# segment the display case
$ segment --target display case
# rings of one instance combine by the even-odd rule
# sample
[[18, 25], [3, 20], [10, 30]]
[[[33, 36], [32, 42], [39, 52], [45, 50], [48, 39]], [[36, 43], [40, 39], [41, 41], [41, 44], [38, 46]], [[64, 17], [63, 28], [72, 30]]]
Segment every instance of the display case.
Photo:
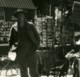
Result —
[[12, 24], [12, 22], [1, 22], [0, 25], [0, 44], [7, 44], [9, 40], [10, 31]]
[[4, 22], [0, 22], [0, 55], [3, 55], [8, 54], [9, 49], [10, 50], [8, 42], [9, 42], [9, 40], [10, 30], [13, 23], [9, 21], [6, 22], [2, 21]]
[[48, 50], [51, 46], [52, 48], [52, 46], [54, 43], [54, 22], [52, 17], [51, 16], [47, 16], [45, 17], [41, 17], [36, 19], [36, 29], [37, 29], [40, 36], [40, 47], [45, 48], [45, 46]]

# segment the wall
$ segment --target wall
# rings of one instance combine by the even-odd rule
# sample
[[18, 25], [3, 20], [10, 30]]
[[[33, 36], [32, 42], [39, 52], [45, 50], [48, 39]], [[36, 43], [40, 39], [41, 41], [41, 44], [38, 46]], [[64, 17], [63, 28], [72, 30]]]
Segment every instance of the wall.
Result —
[[4, 20], [5, 18], [4, 19], [5, 15], [5, 12], [3, 8], [0, 8], [0, 20]]

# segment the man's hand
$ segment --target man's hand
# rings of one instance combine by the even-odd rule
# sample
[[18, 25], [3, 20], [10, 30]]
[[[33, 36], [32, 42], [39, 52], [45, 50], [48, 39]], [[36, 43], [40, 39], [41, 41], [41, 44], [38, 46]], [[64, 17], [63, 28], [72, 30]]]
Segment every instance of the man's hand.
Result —
[[17, 47], [15, 45], [11, 45], [13, 46], [9, 49], [11, 50], [9, 51], [16, 52]]

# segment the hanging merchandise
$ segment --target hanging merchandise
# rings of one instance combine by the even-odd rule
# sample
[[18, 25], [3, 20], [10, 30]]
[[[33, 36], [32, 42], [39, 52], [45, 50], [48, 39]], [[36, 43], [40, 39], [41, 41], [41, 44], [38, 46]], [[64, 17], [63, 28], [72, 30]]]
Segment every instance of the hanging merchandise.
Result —
[[53, 18], [51, 16], [47, 16], [45, 17], [37, 18], [36, 21], [36, 28], [40, 36], [41, 42], [40, 46], [41, 44], [41, 47], [52, 47], [54, 38], [53, 36], [54, 34], [54, 25]]
[[54, 34], [54, 25], [53, 18], [49, 16], [47, 16], [46, 19], [46, 34], [47, 38], [46, 36], [47, 45], [48, 47], [52, 47], [52, 46], [54, 43], [54, 36], [53, 38]]

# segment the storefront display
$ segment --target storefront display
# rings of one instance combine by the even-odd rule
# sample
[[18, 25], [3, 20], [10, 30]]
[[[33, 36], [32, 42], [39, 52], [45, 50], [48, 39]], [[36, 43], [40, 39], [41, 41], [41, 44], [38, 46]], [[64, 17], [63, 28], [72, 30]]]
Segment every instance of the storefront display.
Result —
[[12, 27], [12, 22], [1, 22], [0, 25], [0, 44], [3, 44], [8, 43], [9, 39], [10, 31], [11, 25]]
[[37, 29], [40, 36], [41, 42], [40, 46], [41, 44], [41, 47], [52, 47], [54, 40], [54, 36], [53, 38], [54, 32], [54, 25], [53, 18], [49, 16], [47, 16], [45, 17], [37, 18], [36, 21], [36, 29]]

